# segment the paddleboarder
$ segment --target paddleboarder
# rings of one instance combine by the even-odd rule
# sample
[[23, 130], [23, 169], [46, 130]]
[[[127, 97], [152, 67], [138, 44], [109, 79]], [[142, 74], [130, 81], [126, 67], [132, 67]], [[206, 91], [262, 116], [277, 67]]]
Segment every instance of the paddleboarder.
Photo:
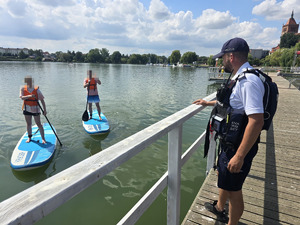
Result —
[[92, 75], [92, 70], [88, 70], [87, 74], [88, 76], [84, 81], [83, 87], [86, 88], [87, 88], [87, 94], [88, 92], [87, 101], [89, 106], [89, 110], [90, 118], [88, 119], [92, 119], [92, 103], [95, 103], [98, 113], [100, 120], [102, 120], [101, 116], [100, 100], [98, 93], [97, 84], [100, 85], [101, 85], [101, 81], [95, 76]]
[[38, 102], [39, 101], [41, 101], [44, 111], [43, 109], [43, 114], [46, 115], [46, 105], [44, 99], [44, 97], [38, 86], [34, 86], [34, 81], [32, 77], [28, 76], [24, 78], [25, 85], [20, 89], [20, 97], [23, 101], [23, 105], [22, 108], [24, 117], [25, 115], [25, 119], [27, 126], [28, 140], [25, 142], [29, 143], [31, 141], [32, 135], [32, 117], [34, 118], [35, 122], [39, 129], [42, 139], [42, 143], [45, 144], [46, 142], [44, 134], [44, 130], [40, 120], [40, 108]]

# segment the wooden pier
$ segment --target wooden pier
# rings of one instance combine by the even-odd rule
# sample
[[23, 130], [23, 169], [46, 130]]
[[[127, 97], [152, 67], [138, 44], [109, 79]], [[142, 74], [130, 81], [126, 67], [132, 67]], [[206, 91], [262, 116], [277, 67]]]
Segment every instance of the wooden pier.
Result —
[[208, 73], [209, 77], [208, 80], [211, 81], [215, 82], [216, 83], [225, 83], [225, 82], [228, 78], [230, 74], [230, 73], [225, 72], [223, 71], [224, 72], [218, 71], [221, 69], [218, 67], [209, 67], [208, 69]]
[[[180, 225], [180, 201], [185, 201], [180, 197], [181, 167], [190, 159], [192, 154], [198, 149], [205, 139], [205, 131], [182, 153], [182, 144], [183, 124], [205, 108], [193, 104], [142, 130], [98, 153], [1, 202], [0, 203], [0, 224], [32, 225], [90, 186], [161, 138], [167, 136], [168, 140], [168, 169], [147, 192], [139, 200], [118, 223], [119, 225], [130, 224], [135, 224], [141, 216], [162, 192], [167, 188], [167, 225]], [[258, 154], [254, 160], [252, 169], [243, 188], [245, 205], [245, 211], [239, 224], [299, 224], [300, 218], [299, 208], [300, 194], [299, 184], [300, 176], [300, 157], [298, 153], [300, 144], [299, 131], [300, 91], [293, 87], [289, 89], [289, 82], [283, 78], [272, 74], [273, 79], [278, 83], [280, 93], [278, 111], [274, 119], [274, 126], [267, 132], [262, 132], [261, 141]], [[182, 223], [184, 225], [207, 224], [223, 224], [216, 220], [214, 215], [205, 210], [203, 206], [204, 202], [217, 199], [216, 173], [211, 171], [201, 188], [188, 214]], [[208, 101], [215, 99], [215, 93], [203, 98]]]
[[[269, 74], [277, 84], [279, 89], [279, 102], [276, 114], [273, 121], [273, 125], [268, 132], [263, 131], [261, 137], [261, 142], [259, 145], [259, 151], [253, 162], [252, 168], [244, 184], [243, 191], [245, 206], [245, 210], [239, 224], [264, 224], [268, 225], [285, 224], [300, 224], [300, 149], [300, 129], [299, 125], [300, 119], [299, 115], [300, 109], [300, 91], [294, 87], [289, 88], [289, 82], [282, 77], [278, 77], [274, 72]], [[217, 176], [215, 171], [211, 170], [202, 186], [182, 224], [183, 225], [210, 224], [224, 224], [217, 220], [215, 215], [207, 211], [204, 207], [204, 202], [210, 201], [218, 199]]]

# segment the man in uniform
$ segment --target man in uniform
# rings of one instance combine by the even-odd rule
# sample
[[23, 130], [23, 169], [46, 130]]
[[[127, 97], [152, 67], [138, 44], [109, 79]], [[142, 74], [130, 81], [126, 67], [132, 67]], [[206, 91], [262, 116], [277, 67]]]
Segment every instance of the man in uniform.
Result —
[[[233, 148], [220, 141], [221, 148], [221, 152], [219, 156], [217, 170], [218, 168], [218, 180], [219, 196], [217, 201], [205, 203], [205, 208], [218, 216], [222, 221], [227, 222], [228, 218], [224, 209], [226, 201], [229, 200], [229, 219], [228, 224], [233, 225], [238, 224], [244, 210], [244, 204], [242, 190], [242, 186], [250, 170], [253, 158], [257, 154], [260, 133], [264, 123], [264, 110], [263, 106], [264, 86], [259, 77], [251, 73], [244, 72], [248, 69], [253, 69], [248, 60], [249, 47], [246, 41], [241, 38], [234, 38], [229, 40], [224, 44], [220, 53], [214, 56], [214, 58], [222, 58], [224, 67], [226, 72], [232, 72], [235, 76], [231, 79], [236, 81], [229, 98], [230, 107], [234, 110], [243, 111], [247, 120], [241, 141], [237, 148]], [[214, 106], [218, 101], [207, 101], [199, 99], [193, 103], [208, 106]]]

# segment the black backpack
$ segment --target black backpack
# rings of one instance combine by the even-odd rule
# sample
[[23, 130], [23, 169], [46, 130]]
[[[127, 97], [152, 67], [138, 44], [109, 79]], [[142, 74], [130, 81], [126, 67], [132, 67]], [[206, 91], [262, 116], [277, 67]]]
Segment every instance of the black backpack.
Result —
[[277, 109], [278, 99], [279, 94], [277, 85], [276, 83], [272, 81], [271, 77], [264, 73], [260, 70], [256, 69], [253, 69], [245, 71], [245, 73], [251, 73], [257, 75], [262, 81], [264, 85], [265, 89], [264, 98], [263, 96], [264, 114], [264, 124], [262, 129], [265, 130], [269, 130], [273, 118]]

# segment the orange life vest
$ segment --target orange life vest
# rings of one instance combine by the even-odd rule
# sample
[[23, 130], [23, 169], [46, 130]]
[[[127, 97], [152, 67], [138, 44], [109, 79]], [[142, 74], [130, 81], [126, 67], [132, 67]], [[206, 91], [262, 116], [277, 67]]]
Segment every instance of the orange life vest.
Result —
[[34, 94], [32, 95], [35, 95], [35, 97], [32, 97], [25, 100], [24, 100], [23, 104], [24, 102], [23, 106], [24, 108], [24, 104], [27, 105], [32, 106], [36, 106], [38, 105], [37, 100], [38, 98], [37, 91], [39, 87], [37, 85], [32, 92], [29, 92], [27, 86], [28, 85], [25, 85], [23, 91], [23, 95], [25, 96]]
[[[94, 89], [94, 90], [97, 89], [97, 84], [94, 78], [92, 78], [89, 85], [89, 90]], [[88, 80], [90, 79], [86, 79], [86, 82], [90, 81]]]

